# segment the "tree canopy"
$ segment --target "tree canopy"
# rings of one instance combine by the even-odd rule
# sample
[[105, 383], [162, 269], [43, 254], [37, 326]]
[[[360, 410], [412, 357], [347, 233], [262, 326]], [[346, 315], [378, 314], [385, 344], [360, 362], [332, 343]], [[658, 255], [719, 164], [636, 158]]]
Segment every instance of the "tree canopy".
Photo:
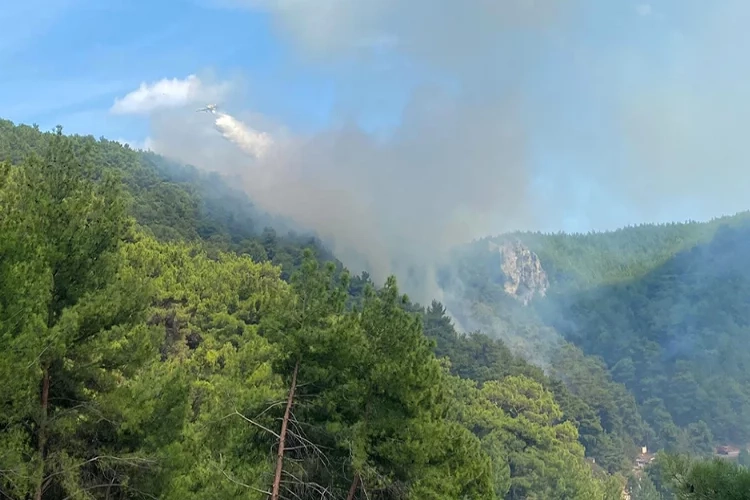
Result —
[[[424, 310], [401, 294], [394, 277], [377, 286], [365, 275], [351, 278], [338, 262], [325, 263], [327, 253], [314, 238], [237, 228], [211, 202], [211, 194], [154, 165], [162, 160], [107, 141], [4, 124], [0, 152], [3, 158], [0, 193], [0, 369], [3, 375], [0, 444], [0, 493], [18, 499], [181, 498], [495, 499], [620, 498], [621, 479], [589, 466], [578, 431], [582, 424], [597, 426], [591, 409], [561, 384], [511, 354], [503, 344], [480, 335], [458, 336], [439, 302]], [[207, 220], [227, 239], [200, 233]]]
[[[0, 493], [7, 498], [62, 499], [134, 498], [365, 499], [620, 499], [624, 487], [634, 499], [745, 498], [750, 426], [749, 357], [744, 346], [750, 323], [745, 303], [750, 294], [745, 256], [749, 239], [746, 213], [705, 223], [648, 225], [586, 235], [522, 233], [481, 240], [458, 250], [440, 276], [446, 285], [460, 281], [463, 290], [448, 303], [415, 304], [402, 294], [394, 277], [375, 284], [367, 273], [352, 275], [315, 237], [260, 210], [220, 178], [105, 139], [66, 135], [0, 121], [0, 376]], [[548, 293], [526, 305], [507, 295], [497, 255], [487, 244], [514, 237], [538, 256], [550, 280]], [[718, 443], [742, 449], [737, 463], [696, 459], [710, 455]], [[645, 471], [633, 467], [641, 447], [691, 455], [660, 455]], [[475, 330], [459, 333], [447, 308]]]

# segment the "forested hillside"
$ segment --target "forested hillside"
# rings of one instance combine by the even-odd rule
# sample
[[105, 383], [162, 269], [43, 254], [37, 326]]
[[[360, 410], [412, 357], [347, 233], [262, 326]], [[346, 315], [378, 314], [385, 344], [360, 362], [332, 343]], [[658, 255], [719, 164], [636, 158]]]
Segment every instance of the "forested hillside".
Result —
[[[649, 448], [709, 454], [717, 443], [745, 447], [750, 439], [750, 355], [744, 347], [750, 337], [750, 318], [747, 308], [750, 292], [747, 256], [750, 249], [750, 221], [746, 213], [709, 222], [637, 226], [612, 232], [580, 235], [522, 233], [478, 241], [463, 251], [459, 269], [477, 310], [491, 308], [488, 329], [512, 321], [517, 308], [525, 315], [524, 325], [537, 325], [535, 331], [545, 331], [546, 338], [562, 339], [601, 359], [605, 370], [614, 381], [625, 385], [636, 398], [640, 412], [653, 433], [644, 435]], [[489, 251], [488, 243], [517, 238], [537, 254], [550, 280], [546, 295], [525, 308], [508, 298], [500, 299], [503, 273], [492, 275], [480, 271], [497, 263], [497, 254]], [[556, 373], [560, 363], [551, 362], [550, 373]]]
[[[597, 405], [512, 354], [504, 344], [481, 334], [458, 335], [439, 302], [425, 309], [402, 298], [393, 279], [375, 287], [365, 275], [352, 277], [326, 254], [313, 238], [297, 236], [284, 237], [259, 227], [266, 222], [240, 195], [227, 206], [221, 202], [232, 194], [218, 182], [207, 184], [198, 172], [166, 163], [163, 159], [89, 137], [69, 137], [3, 122], [0, 134], [0, 339], [1, 402], [0, 428], [0, 491], [7, 498], [405, 498], [618, 499], [625, 479], [584, 461], [584, 450], [609, 437]], [[613, 472], [624, 468], [625, 452], [613, 445]]]
[[[0, 491], [7, 498], [347, 498], [616, 499], [627, 482], [634, 499], [689, 498], [692, 485], [665, 477], [700, 477], [738, 472], [664, 457], [645, 474], [630, 474], [639, 448], [709, 454], [717, 443], [744, 445], [750, 440], [749, 356], [743, 348], [750, 323], [745, 306], [750, 281], [744, 260], [750, 235], [747, 214], [700, 223], [632, 227], [609, 233], [578, 235], [523, 233], [481, 240], [459, 250], [440, 280], [453, 291], [451, 309], [474, 333], [459, 333], [441, 302], [423, 307], [400, 295], [395, 280], [374, 284], [366, 273], [352, 276], [314, 237], [256, 209], [243, 193], [230, 188], [219, 178], [104, 139], [48, 133], [2, 121], [0, 125], [0, 356], [3, 412], [0, 416]], [[492, 242], [520, 240], [539, 257], [550, 288], [527, 306], [507, 294]]]
[[[281, 220], [256, 209], [244, 193], [230, 187], [215, 174], [207, 174], [189, 166], [179, 165], [153, 153], [135, 151], [126, 146], [102, 138], [98, 140], [91, 136], [76, 136], [71, 138], [73, 150], [86, 156], [88, 162], [117, 176], [123, 184], [123, 194], [129, 213], [150, 234], [161, 241], [199, 241], [210, 251], [226, 250], [249, 255], [258, 262], [268, 260], [282, 266], [284, 278], [300, 263], [302, 247], [313, 247], [322, 261], [333, 261], [334, 257], [313, 238], [289, 230], [295, 228], [290, 221]], [[0, 162], [19, 163], [30, 153], [41, 153], [53, 132], [42, 133], [38, 128], [0, 120]]]

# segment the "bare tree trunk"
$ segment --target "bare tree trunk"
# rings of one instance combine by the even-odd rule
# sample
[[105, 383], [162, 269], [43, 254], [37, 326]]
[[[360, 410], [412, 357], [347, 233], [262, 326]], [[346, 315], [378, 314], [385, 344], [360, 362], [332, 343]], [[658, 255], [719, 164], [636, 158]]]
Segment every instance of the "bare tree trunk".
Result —
[[47, 427], [48, 413], [49, 393], [50, 381], [49, 368], [45, 366], [43, 373], [41, 400], [41, 416], [38, 437], [38, 450], [42, 464], [37, 487], [34, 498], [37, 500], [42, 500], [45, 468], [45, 459], [47, 439]]
[[347, 496], [347, 500], [354, 500], [354, 497], [359, 486], [360, 480], [360, 478], [359, 473], [355, 473], [350, 489]]
[[279, 436], [279, 443], [277, 455], [277, 459], [274, 482], [272, 487], [271, 500], [278, 500], [279, 494], [282, 470], [283, 465], [285, 441], [287, 430], [288, 422], [294, 398], [296, 387], [296, 382], [299, 365], [299, 361], [296, 362], [294, 370], [288, 397], [285, 411]]

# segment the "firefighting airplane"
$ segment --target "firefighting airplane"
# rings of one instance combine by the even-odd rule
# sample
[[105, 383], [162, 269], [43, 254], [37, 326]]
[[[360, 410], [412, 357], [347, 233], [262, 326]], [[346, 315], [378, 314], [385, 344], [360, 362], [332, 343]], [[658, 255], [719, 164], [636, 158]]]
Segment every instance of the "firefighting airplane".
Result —
[[215, 104], [209, 104], [203, 108], [197, 109], [196, 112], [207, 112], [214, 113], [215, 115], [216, 111], [217, 105]]

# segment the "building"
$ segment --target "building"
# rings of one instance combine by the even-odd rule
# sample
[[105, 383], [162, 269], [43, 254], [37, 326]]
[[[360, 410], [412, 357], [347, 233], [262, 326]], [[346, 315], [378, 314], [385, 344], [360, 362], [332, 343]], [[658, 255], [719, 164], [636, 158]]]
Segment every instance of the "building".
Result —
[[646, 445], [641, 448], [641, 452], [636, 458], [635, 464], [637, 469], [642, 469], [649, 464], [654, 461], [655, 455], [648, 452]]

